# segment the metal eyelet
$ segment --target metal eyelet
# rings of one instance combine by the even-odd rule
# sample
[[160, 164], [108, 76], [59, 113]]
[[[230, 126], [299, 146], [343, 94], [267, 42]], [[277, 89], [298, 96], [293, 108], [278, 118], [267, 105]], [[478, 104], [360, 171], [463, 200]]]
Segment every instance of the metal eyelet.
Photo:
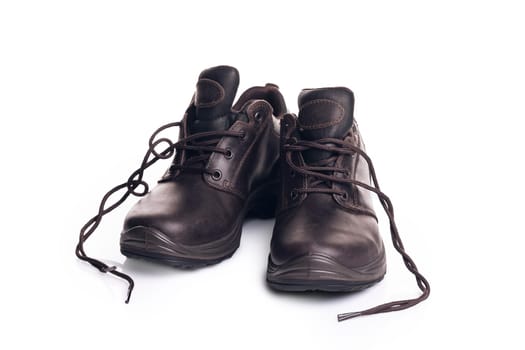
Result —
[[298, 196], [298, 193], [295, 189], [290, 192], [290, 196], [291, 200], [295, 200]]
[[261, 121], [263, 117], [263, 113], [262, 111], [258, 111], [254, 114], [254, 118], [256, 122], [261, 122]]
[[290, 177], [295, 177], [296, 173], [292, 168], [289, 173]]
[[222, 177], [222, 172], [220, 170], [216, 169], [215, 169], [211, 175], [212, 179], [216, 181], [220, 180]]
[[290, 145], [296, 144], [298, 140], [297, 139], [296, 137], [293, 137], [289, 138], [287, 143]]
[[345, 201], [347, 201], [349, 197], [348, 192], [344, 191], [346, 192], [344, 192], [340, 195], [342, 200]]
[[224, 154], [224, 157], [227, 159], [232, 159], [233, 157], [233, 153], [230, 148], [226, 148], [226, 150]]
[[350, 176], [350, 171], [347, 169], [345, 169], [343, 173], [343, 176], [346, 178]]

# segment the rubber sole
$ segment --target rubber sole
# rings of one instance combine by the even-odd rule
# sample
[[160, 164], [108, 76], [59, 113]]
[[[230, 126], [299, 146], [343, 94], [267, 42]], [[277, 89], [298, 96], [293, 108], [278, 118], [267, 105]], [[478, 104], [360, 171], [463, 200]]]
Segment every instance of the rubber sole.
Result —
[[188, 246], [172, 240], [168, 235], [152, 227], [137, 226], [121, 233], [120, 248], [122, 254], [130, 258], [142, 259], [175, 267], [191, 269], [216, 264], [232, 256], [239, 246], [244, 218], [258, 218], [265, 219], [274, 217], [277, 200], [278, 186], [277, 182], [272, 181], [261, 186], [252, 192], [248, 198], [245, 206], [230, 231], [222, 234], [220, 239], [205, 244]]
[[121, 252], [126, 256], [130, 258], [140, 259], [148, 261], [152, 261], [161, 264], [184, 269], [193, 269], [207, 266], [215, 264], [229, 258], [233, 255], [233, 251], [231, 254], [215, 260], [202, 260], [187, 258], [183, 258], [172, 256], [158, 254], [148, 253], [147, 255], [143, 255], [143, 252], [136, 252], [132, 250], [126, 249], [121, 249]]
[[269, 256], [267, 276], [267, 282], [270, 287], [278, 291], [297, 292], [317, 291], [328, 292], [353, 292], [362, 290], [371, 286], [382, 280], [386, 272], [386, 262], [384, 252], [373, 261], [366, 265], [355, 268], [349, 268], [337, 262], [333, 258], [318, 254], [312, 254], [299, 257], [280, 265], [274, 264]]
[[364, 283], [348, 282], [340, 281], [308, 280], [302, 281], [298, 280], [281, 282], [272, 282], [267, 280], [268, 285], [273, 289], [280, 291], [291, 292], [355, 292], [363, 290], [381, 281], [383, 278], [382, 276], [380, 279]]

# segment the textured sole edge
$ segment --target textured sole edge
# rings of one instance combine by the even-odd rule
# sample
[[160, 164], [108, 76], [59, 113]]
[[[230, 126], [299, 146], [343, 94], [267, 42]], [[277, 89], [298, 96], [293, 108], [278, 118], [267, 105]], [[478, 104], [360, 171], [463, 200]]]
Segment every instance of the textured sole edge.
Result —
[[355, 268], [349, 268], [340, 264], [330, 257], [318, 254], [311, 254], [295, 258], [283, 264], [279, 265], [274, 264], [270, 256], [268, 261], [267, 282], [271, 288], [282, 291], [299, 292], [314, 291], [337, 292], [352, 292], [361, 290], [369, 287], [381, 281], [386, 273], [386, 262], [384, 250], [381, 255], [367, 265]]
[[201, 267], [217, 263], [233, 255], [240, 245], [240, 239], [242, 226], [242, 222], [236, 224], [233, 230], [219, 240], [200, 245], [192, 246], [186, 246], [170, 240], [168, 236], [157, 230], [149, 227], [138, 226], [124, 232], [121, 236], [120, 250], [122, 254], [130, 258], [138, 258], [172, 266], [187, 268], [192, 268]]
[[272, 289], [280, 291], [291, 292], [355, 292], [363, 290], [381, 281], [383, 277], [373, 281], [361, 283], [340, 281], [318, 280], [299, 280], [275, 282], [267, 279], [267, 283]]
[[158, 254], [149, 254], [145, 255], [141, 252], [136, 252], [132, 250], [126, 249], [121, 249], [122, 254], [129, 258], [139, 259], [170, 266], [185, 269], [191, 269], [203, 267], [216, 264], [231, 257], [235, 251], [229, 254], [220, 258], [212, 260], [202, 260], [187, 258], [170, 256], [166, 255]]

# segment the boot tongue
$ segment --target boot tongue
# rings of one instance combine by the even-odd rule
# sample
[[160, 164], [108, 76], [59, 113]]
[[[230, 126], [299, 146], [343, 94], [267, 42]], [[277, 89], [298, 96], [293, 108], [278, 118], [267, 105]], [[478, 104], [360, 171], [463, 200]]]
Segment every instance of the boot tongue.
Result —
[[239, 73], [234, 67], [226, 66], [216, 66], [203, 71], [200, 75], [197, 84], [195, 98], [194, 102], [195, 106], [195, 114], [190, 126], [190, 134], [201, 132], [223, 130], [227, 130], [233, 122], [234, 117], [231, 112], [231, 108], [236, 94], [239, 83]]
[[[332, 138], [343, 139], [350, 129], [352, 125], [353, 121], [354, 97], [352, 91], [346, 88], [340, 87], [334, 88], [308, 89], [302, 91], [298, 99], [299, 109], [298, 123], [301, 129], [299, 131], [301, 139], [313, 141], [325, 138]], [[312, 149], [303, 152], [303, 157], [307, 163], [312, 163], [332, 156], [331, 152]]]

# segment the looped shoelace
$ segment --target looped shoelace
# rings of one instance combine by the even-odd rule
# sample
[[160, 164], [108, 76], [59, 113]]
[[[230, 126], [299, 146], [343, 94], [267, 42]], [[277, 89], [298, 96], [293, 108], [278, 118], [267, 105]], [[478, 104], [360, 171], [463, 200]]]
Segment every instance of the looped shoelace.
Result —
[[[418, 286], [422, 293], [419, 297], [411, 299], [402, 300], [385, 303], [362, 311], [356, 312], [343, 313], [338, 315], [338, 321], [342, 321], [361, 316], [397, 311], [409, 308], [427, 299], [430, 293], [430, 286], [428, 281], [418, 270], [415, 263], [405, 250], [394, 219], [394, 209], [391, 201], [388, 196], [381, 191], [378, 182], [375, 170], [372, 162], [368, 155], [358, 147], [339, 139], [329, 138], [325, 138], [316, 141], [296, 140], [292, 143], [285, 144], [284, 146], [286, 161], [293, 171], [315, 178], [311, 185], [318, 184], [327, 181], [352, 184], [368, 190], [376, 194], [389, 219], [392, 242], [396, 250], [402, 257], [404, 263], [407, 268], [415, 277]], [[332, 163], [337, 157], [336, 155], [322, 164], [318, 163], [313, 166], [304, 165], [300, 166], [295, 165], [292, 160], [292, 153], [305, 151], [310, 149], [316, 149], [336, 153], [340, 155], [348, 155], [356, 153], [363, 157], [368, 165], [373, 183], [373, 187], [367, 184], [353, 179], [343, 178], [325, 174], [322, 172], [340, 172], [344, 173], [348, 171], [343, 168], [322, 165]], [[309, 188], [295, 191], [306, 192], [341, 193], [337, 190], [329, 188]], [[335, 146], [326, 144], [335, 144]]]
[[[182, 122], [173, 122], [160, 127], [152, 134], [148, 142], [149, 146], [138, 169], [133, 172], [127, 181], [114, 187], [104, 195], [99, 205], [98, 213], [85, 223], [80, 231], [78, 243], [75, 250], [76, 257], [87, 262], [103, 273], [110, 273], [127, 281], [129, 285], [125, 302], [128, 304], [134, 287], [134, 281], [130, 276], [117, 270], [116, 266], [110, 266], [99, 260], [88, 256], [84, 249], [84, 244], [101, 223], [103, 217], [118, 207], [131, 195], [139, 197], [145, 196], [149, 191], [149, 184], [143, 180], [144, 171], [159, 160], [171, 158], [176, 150], [190, 150], [199, 154], [188, 158], [183, 164], [173, 164], [171, 170], [186, 170], [199, 171], [213, 175], [214, 171], [205, 168], [203, 164], [199, 167], [193, 164], [202, 163], [208, 159], [212, 152], [227, 154], [229, 150], [221, 148], [215, 146], [221, 138], [226, 136], [243, 138], [246, 134], [242, 131], [213, 131], [197, 133], [181, 139], [175, 143], [167, 137], [157, 138], [158, 134], [169, 128], [182, 126]], [[109, 206], [107, 204], [112, 195], [124, 189], [126, 190], [119, 199]], [[162, 143], [167, 144], [166, 148], [160, 152], [155, 149]], [[198, 139], [205, 139], [199, 143]]]

